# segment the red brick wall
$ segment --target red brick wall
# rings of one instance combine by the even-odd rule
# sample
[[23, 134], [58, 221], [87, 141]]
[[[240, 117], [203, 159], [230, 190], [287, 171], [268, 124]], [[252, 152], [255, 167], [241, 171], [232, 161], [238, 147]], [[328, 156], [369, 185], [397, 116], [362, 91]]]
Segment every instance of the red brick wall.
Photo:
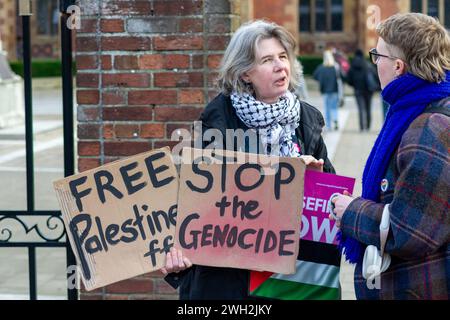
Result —
[[[401, 12], [405, 12], [409, 11], [409, 7], [405, 1], [400, 1], [402, 2], [392, 0], [388, 1], [382, 0], [369, 0], [368, 5], [376, 6], [379, 13], [380, 22], [395, 14]], [[378, 37], [374, 29], [366, 29], [366, 48], [367, 50], [376, 46]]]
[[298, 0], [280, 0], [276, 1], [270, 0], [252, 0], [253, 2], [252, 6], [253, 10], [253, 19], [267, 19], [285, 27], [297, 39], [299, 34], [298, 27], [298, 7], [299, 3]]
[[299, 19], [298, 12], [299, 0], [281, 0], [277, 1], [269, 0], [241, 0], [246, 3], [248, 8], [244, 13], [246, 20], [264, 18], [271, 20], [286, 27], [298, 40], [300, 54], [310, 54], [322, 55], [323, 48], [334, 47], [348, 53], [352, 54], [356, 48], [372, 48], [376, 42], [377, 38], [373, 30], [368, 30], [366, 26], [366, 21], [368, 16], [366, 11], [369, 5], [377, 5], [380, 10], [382, 20], [398, 12], [406, 12], [409, 8], [409, 0], [344, 0], [344, 31], [332, 33], [327, 32], [307, 33], [299, 33], [298, 29]]
[[[117, 159], [175, 143], [170, 141], [171, 132], [177, 128], [188, 128], [198, 118], [206, 103], [216, 93], [213, 89], [214, 71], [228, 42], [237, 17], [234, 13], [239, 11], [239, 2], [231, 0], [140, 0], [134, 1], [104, 0], [100, 1], [79, 0], [82, 14], [81, 28], [76, 34], [77, 98], [78, 171], [84, 171]], [[177, 293], [163, 281], [159, 273], [155, 272], [108, 286], [92, 292], [81, 291], [81, 299], [177, 299]]]
[[0, 40], [2, 43], [3, 49], [8, 53], [7, 57], [10, 61], [16, 58], [16, 17], [17, 15], [15, 5], [15, 1], [4, 0], [0, 0]]

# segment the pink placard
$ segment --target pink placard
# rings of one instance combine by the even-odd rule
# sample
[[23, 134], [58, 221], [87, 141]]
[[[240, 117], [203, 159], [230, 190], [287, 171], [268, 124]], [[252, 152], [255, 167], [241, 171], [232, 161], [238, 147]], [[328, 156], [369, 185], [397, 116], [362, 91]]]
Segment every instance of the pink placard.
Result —
[[329, 199], [333, 193], [343, 193], [345, 189], [352, 194], [356, 179], [343, 176], [307, 170], [305, 176], [303, 211], [300, 235], [301, 239], [326, 243], [331, 244], [337, 244], [336, 236], [338, 229], [335, 225], [335, 221], [329, 219], [330, 210]]

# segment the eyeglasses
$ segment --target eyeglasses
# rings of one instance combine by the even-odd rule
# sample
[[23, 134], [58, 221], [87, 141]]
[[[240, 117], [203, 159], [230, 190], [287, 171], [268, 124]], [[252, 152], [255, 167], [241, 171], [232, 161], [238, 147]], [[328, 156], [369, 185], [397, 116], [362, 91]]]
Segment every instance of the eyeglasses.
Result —
[[396, 59], [401, 59], [396, 57], [384, 55], [377, 52], [376, 48], [374, 48], [369, 51], [369, 55], [372, 62], [372, 63], [377, 64], [381, 56], [382, 57], [383, 57], [395, 60]]

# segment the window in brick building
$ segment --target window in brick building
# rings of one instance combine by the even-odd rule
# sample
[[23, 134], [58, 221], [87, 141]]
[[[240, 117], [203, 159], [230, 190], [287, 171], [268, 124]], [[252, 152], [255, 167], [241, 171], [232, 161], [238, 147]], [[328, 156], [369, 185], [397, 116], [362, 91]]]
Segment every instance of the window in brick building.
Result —
[[410, 10], [411, 12], [415, 12], [419, 13], [423, 11], [422, 4], [422, 0], [411, 0], [411, 6]]
[[447, 29], [450, 29], [450, 0], [410, 0], [410, 12], [418, 12], [430, 15], [431, 16], [436, 17], [445, 25]]
[[58, 33], [59, 12], [58, 7], [58, 1], [50, 0], [38, 0], [36, 4], [37, 6], [37, 33], [40, 35], [57, 35]]
[[315, 9], [316, 17], [315, 15], [316, 24], [315, 31], [321, 32], [322, 31], [326, 31], [327, 29], [327, 19], [326, 4], [326, 0], [316, 0], [315, 3]]
[[311, 32], [311, 16], [310, 18], [311, 12], [311, 1], [309, 0], [302, 0], [304, 1], [300, 1], [299, 9], [300, 25], [300, 31], [303, 32]]
[[344, 10], [343, 5], [343, 1], [341, 0], [332, 0], [331, 7], [331, 30], [334, 31], [342, 31], [343, 29], [343, 12]]
[[300, 32], [343, 32], [343, 15], [344, 7], [343, 0], [299, 0], [299, 13], [300, 21], [299, 26]]
[[450, 29], [450, 0], [445, 0], [445, 8], [444, 12], [446, 13], [445, 16], [445, 25], [447, 29]]
[[439, 10], [439, 0], [428, 0], [428, 12], [427, 10], [428, 15], [435, 17], [440, 17]]

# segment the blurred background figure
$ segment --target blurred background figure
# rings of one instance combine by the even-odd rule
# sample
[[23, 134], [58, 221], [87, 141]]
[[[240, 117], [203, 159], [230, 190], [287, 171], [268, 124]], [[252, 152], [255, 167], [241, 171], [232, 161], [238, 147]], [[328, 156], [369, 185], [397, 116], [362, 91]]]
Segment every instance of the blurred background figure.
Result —
[[297, 65], [295, 67], [299, 68], [299, 73], [300, 75], [299, 80], [299, 84], [295, 92], [300, 99], [300, 100], [307, 101], [309, 100], [309, 96], [307, 86], [304, 75], [304, 71], [303, 66], [299, 60]]
[[357, 103], [359, 115], [359, 127], [361, 132], [370, 130], [371, 122], [371, 105], [373, 93], [380, 90], [380, 84], [374, 67], [369, 62], [365, 60], [363, 52], [361, 49], [357, 49], [349, 71], [347, 75], [347, 83], [354, 88], [355, 96]]
[[[344, 80], [349, 71], [350, 67], [350, 63], [346, 55], [341, 51], [335, 48], [332, 48], [331, 50], [334, 58], [336, 62], [339, 65], [341, 76]], [[343, 107], [345, 103], [344, 92], [344, 83], [339, 76], [338, 81], [338, 89], [339, 101], [338, 105], [339, 107]]]
[[334, 130], [338, 130], [339, 127], [338, 122], [338, 108], [340, 92], [343, 92], [341, 69], [335, 60], [331, 50], [326, 50], [323, 55], [323, 63], [317, 67], [313, 74], [313, 78], [319, 83], [321, 95], [323, 96], [325, 109], [326, 127], [328, 131]]
[[343, 76], [346, 76], [350, 69], [350, 63], [346, 55], [341, 51], [335, 48], [332, 49], [333, 56], [336, 62], [339, 66], [341, 68], [341, 72]]
[[389, 108], [389, 104], [385, 101], [382, 98], [382, 106], [383, 112], [382, 114], [383, 118], [383, 122], [385, 121], [387, 113]]

